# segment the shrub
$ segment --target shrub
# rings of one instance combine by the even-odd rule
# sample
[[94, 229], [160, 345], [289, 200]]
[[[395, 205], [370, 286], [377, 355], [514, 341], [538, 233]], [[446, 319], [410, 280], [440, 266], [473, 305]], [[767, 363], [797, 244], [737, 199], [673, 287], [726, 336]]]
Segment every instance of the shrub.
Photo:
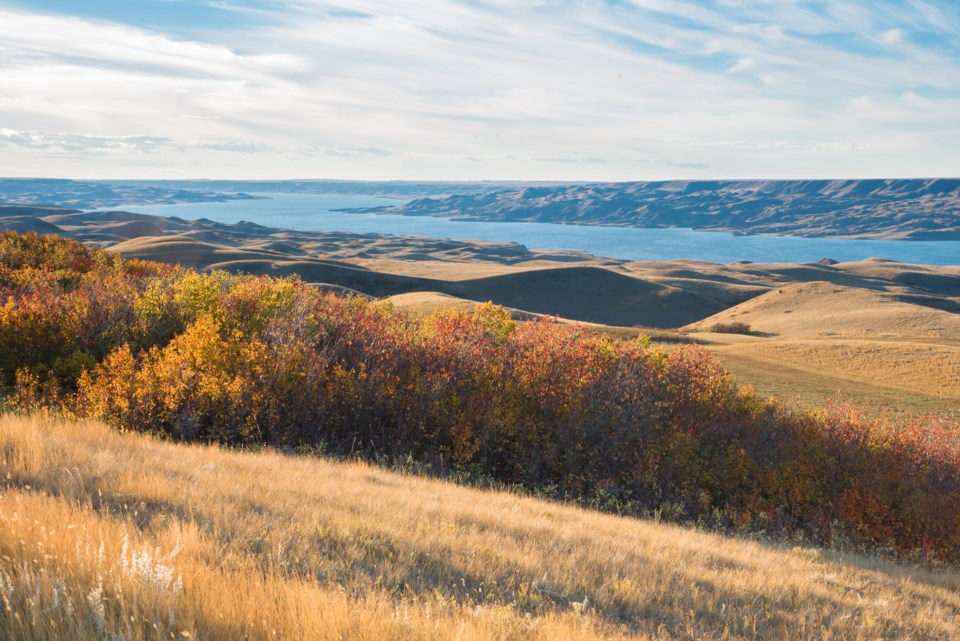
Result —
[[751, 330], [751, 326], [749, 324], [742, 322], [731, 322], [729, 323], [716, 323], [711, 326], [710, 331], [714, 333], [743, 334], [750, 334]]

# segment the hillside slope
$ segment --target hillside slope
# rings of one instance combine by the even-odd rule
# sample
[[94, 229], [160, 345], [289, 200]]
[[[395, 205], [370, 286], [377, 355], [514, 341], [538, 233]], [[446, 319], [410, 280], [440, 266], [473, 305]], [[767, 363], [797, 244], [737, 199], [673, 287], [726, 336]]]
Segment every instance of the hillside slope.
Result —
[[691, 260], [633, 262], [599, 257], [584, 252], [561, 250], [530, 250], [517, 243], [455, 240], [423, 237], [277, 229], [246, 222], [231, 224], [113, 211], [86, 212], [62, 209], [0, 206], [0, 229], [32, 229], [74, 238], [88, 245], [112, 249], [130, 257], [179, 263], [201, 269], [215, 268], [278, 275], [297, 273], [305, 280], [345, 287], [373, 296], [433, 291], [481, 302], [488, 300], [534, 313], [559, 314], [574, 320], [629, 326], [668, 328], [690, 324], [789, 283], [823, 281], [840, 286], [894, 294], [901, 301], [954, 313], [960, 312], [960, 267], [911, 265], [878, 259], [839, 264], [828, 259], [809, 264], [736, 262], [727, 265]]
[[679, 288], [656, 284], [605, 267], [595, 266], [575, 266], [551, 269], [540, 269], [474, 280], [445, 283], [440, 291], [473, 300], [491, 300], [497, 304], [543, 314], [555, 315], [587, 322], [623, 326], [640, 325], [658, 328], [667, 328], [682, 325], [686, 319], [695, 319], [723, 308], [719, 304]]
[[[117, 243], [110, 248], [130, 258], [140, 258], [206, 269], [223, 269], [231, 272], [277, 276], [296, 274], [307, 282], [336, 284], [374, 296], [386, 296], [416, 292], [436, 292], [473, 301], [489, 301], [535, 314], [558, 315], [581, 321], [625, 326], [640, 325], [662, 328], [682, 325], [723, 309], [720, 304], [680, 288], [652, 283], [602, 265], [546, 262], [529, 269], [511, 270], [502, 267], [483, 277], [443, 280], [368, 269], [361, 263], [307, 256], [249, 245], [235, 247], [198, 240], [195, 235], [180, 234], [171, 236], [144, 236]], [[471, 264], [460, 264], [461, 275], [471, 276]]]
[[[844, 265], [845, 270], [809, 270], [832, 277], [833, 282], [819, 281], [785, 284], [684, 328], [692, 339], [706, 341], [739, 380], [753, 384], [762, 394], [775, 395], [809, 406], [822, 405], [839, 395], [878, 411], [917, 413], [956, 418], [960, 391], [960, 315], [952, 311], [955, 298], [923, 296], [913, 283], [924, 275], [923, 270], [877, 260]], [[745, 322], [759, 337], [709, 333], [715, 325]], [[929, 274], [928, 281], [950, 294], [957, 278], [946, 274]], [[851, 286], [836, 283], [857, 283]]]
[[758, 332], [795, 338], [806, 337], [881, 337], [942, 339], [948, 337], [960, 340], [960, 314], [902, 301], [894, 295], [858, 288], [839, 286], [831, 283], [816, 281], [786, 285], [724, 310], [687, 327], [688, 330], [707, 330], [716, 323], [745, 322]]
[[934, 573], [837, 553], [748, 542], [652, 522], [620, 518], [516, 496], [387, 472], [371, 466], [268, 453], [237, 453], [209, 447], [176, 445], [109, 431], [99, 424], [0, 416], [0, 596], [6, 606], [0, 618], [0, 637], [22, 640], [123, 638], [131, 641], [166, 638], [233, 639], [465, 639], [766, 639], [947, 639], [960, 637], [960, 577], [954, 571]]

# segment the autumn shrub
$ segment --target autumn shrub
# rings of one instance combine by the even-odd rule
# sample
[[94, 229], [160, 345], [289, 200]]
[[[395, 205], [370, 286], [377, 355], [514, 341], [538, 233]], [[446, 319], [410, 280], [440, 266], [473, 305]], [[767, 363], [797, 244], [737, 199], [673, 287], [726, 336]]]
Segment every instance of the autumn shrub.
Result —
[[137, 323], [136, 307], [147, 284], [156, 279], [182, 273], [170, 266], [146, 261], [126, 261], [116, 254], [88, 249], [79, 243], [31, 233], [22, 235], [7, 232], [0, 234], [0, 388], [12, 385], [17, 369], [26, 368], [43, 377], [52, 372], [65, 381], [75, 381], [81, 373], [118, 346], [130, 342], [140, 345], [151, 330]]
[[327, 452], [383, 460], [413, 460], [436, 471], [489, 479], [629, 513], [657, 514], [729, 528], [798, 534], [819, 542], [845, 541], [938, 559], [960, 560], [960, 438], [956, 426], [866, 417], [840, 404], [813, 413], [791, 410], [739, 387], [711, 353], [692, 345], [667, 353], [644, 339], [621, 341], [547, 319], [517, 324], [506, 310], [488, 303], [470, 313], [442, 311], [421, 319], [353, 298], [323, 293], [298, 280], [197, 272], [123, 260], [64, 240], [7, 234], [0, 236], [0, 285], [5, 301], [0, 310], [0, 377], [24, 404], [49, 403], [79, 415], [100, 418], [120, 429], [149, 432], [180, 440], [287, 447], [320, 446]]
[[710, 331], [714, 333], [743, 334], [751, 334], [751, 327], [748, 323], [736, 321], [737, 322], [721, 323], [715, 323], [710, 327]]

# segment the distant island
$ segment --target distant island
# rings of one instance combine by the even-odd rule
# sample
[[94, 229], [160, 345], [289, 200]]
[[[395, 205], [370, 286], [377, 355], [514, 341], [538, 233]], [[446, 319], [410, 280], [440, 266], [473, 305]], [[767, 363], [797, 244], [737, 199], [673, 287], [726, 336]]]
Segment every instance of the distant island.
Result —
[[536, 187], [564, 187], [583, 183], [552, 181], [462, 181], [348, 180], [311, 179], [305, 180], [126, 180], [109, 181], [111, 185], [150, 187], [175, 190], [211, 191], [229, 194], [240, 192], [313, 194], [381, 197], [408, 200], [429, 197], [445, 197], [453, 195], [469, 195]]
[[654, 228], [673, 227], [741, 233], [825, 237], [922, 240], [960, 240], [960, 179], [872, 179], [868, 180], [773, 180], [677, 181], [531, 186], [484, 193], [454, 195], [443, 198], [422, 198], [400, 206], [350, 210], [498, 222], [533, 222]]
[[527, 188], [569, 186], [580, 183], [497, 181], [452, 182], [448, 181], [387, 181], [331, 180], [79, 180], [50, 178], [0, 178], [0, 205], [17, 205], [82, 209], [100, 209], [131, 205], [150, 205], [221, 202], [270, 198], [263, 193], [312, 194], [385, 197], [406, 201], [430, 197], [439, 198], [455, 195], [471, 195]]

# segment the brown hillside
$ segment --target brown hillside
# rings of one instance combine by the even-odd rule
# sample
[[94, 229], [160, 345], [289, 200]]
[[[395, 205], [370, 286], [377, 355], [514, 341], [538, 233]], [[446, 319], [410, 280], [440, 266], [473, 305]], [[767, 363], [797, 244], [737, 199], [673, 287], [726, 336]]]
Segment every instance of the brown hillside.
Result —
[[723, 309], [719, 304], [682, 289], [653, 283], [602, 267], [587, 266], [552, 269], [541, 269], [480, 279], [447, 283], [442, 291], [473, 300], [490, 300], [500, 305], [548, 315], [555, 315], [587, 322], [624, 326], [641, 325], [658, 328], [676, 327]]

